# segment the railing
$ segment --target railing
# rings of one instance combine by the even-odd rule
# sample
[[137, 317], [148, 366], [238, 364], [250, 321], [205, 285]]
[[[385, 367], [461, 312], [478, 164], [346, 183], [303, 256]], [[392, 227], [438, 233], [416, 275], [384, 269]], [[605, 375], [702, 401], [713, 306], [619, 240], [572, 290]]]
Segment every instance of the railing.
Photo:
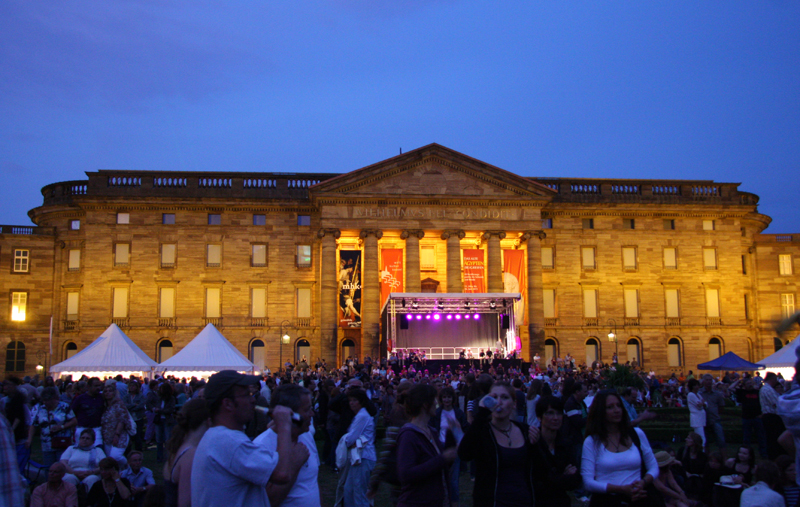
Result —
[[599, 318], [584, 318], [584, 326], [587, 327], [599, 327]]
[[638, 317], [625, 317], [624, 320], [624, 326], [640, 326], [640, 318]]
[[25, 226], [11, 225], [0, 225], [0, 234], [27, 235], [54, 235], [54, 229], [46, 227]]
[[722, 326], [722, 321], [720, 317], [707, 317], [707, 326]]
[[545, 270], [552, 270], [554, 269], [554, 265], [552, 264], [542, 264], [542, 269]]
[[182, 188], [187, 186], [187, 178], [183, 177], [157, 177], [153, 179], [153, 187], [156, 188], [162, 187], [175, 188]]
[[545, 327], [556, 327], [558, 324], [558, 318], [545, 318]]
[[117, 325], [119, 327], [130, 327], [129, 322], [130, 324], [130, 319], [129, 317], [126, 317], [122, 318], [112, 318], [112, 323]]
[[222, 317], [218, 317], [214, 318], [204, 317], [203, 320], [204, 325], [212, 324], [216, 327], [222, 327], [223, 323], [223, 319]]
[[309, 328], [314, 327], [313, 324], [313, 318], [309, 317], [307, 318], [294, 318], [295, 322], [294, 327], [297, 328]]
[[739, 191], [737, 183], [718, 183], [707, 180], [630, 180], [566, 178], [535, 178], [531, 179], [556, 191], [555, 201], [592, 202], [665, 202], [671, 203], [686, 202], [696, 203], [705, 201], [715, 203], [726, 202], [743, 205], [758, 205], [758, 197], [753, 194]]
[[142, 178], [140, 177], [111, 176], [110, 176], [109, 175], [107, 185], [110, 187], [136, 187], [141, 186], [142, 182]]
[[680, 326], [681, 324], [681, 318], [679, 317], [667, 317], [665, 323], [666, 326], [671, 327]]
[[63, 321], [63, 332], [74, 332], [79, 331], [80, 327], [80, 321], [76, 319], [71, 319], [69, 318]]
[[166, 270], [170, 270], [175, 268], [176, 264], [174, 262], [168, 263], [170, 262], [161, 262], [160, 264], [160, 268]]
[[253, 327], [267, 327], [269, 319], [265, 317], [261, 318], [250, 317], [250, 326]]
[[158, 327], [163, 328], [173, 328], [177, 327], [176, 318], [167, 318], [159, 317], [157, 320]]

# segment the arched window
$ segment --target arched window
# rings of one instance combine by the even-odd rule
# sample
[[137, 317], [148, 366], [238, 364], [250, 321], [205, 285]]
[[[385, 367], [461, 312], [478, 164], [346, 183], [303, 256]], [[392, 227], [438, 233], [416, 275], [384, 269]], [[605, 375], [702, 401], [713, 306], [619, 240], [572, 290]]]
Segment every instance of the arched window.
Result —
[[26, 358], [25, 349], [25, 345], [20, 341], [12, 341], [7, 345], [6, 362], [6, 366], [5, 368], [6, 372], [21, 372], [25, 371], [25, 362]]
[[682, 343], [680, 339], [676, 337], [671, 337], [668, 342], [668, 367], [682, 367], [682, 358], [683, 350]]
[[309, 341], [303, 338], [299, 338], [296, 343], [296, 353], [295, 360], [298, 362], [305, 358], [307, 362], [310, 361], [311, 349]]
[[65, 360], [70, 358], [76, 354], [77, 354], [78, 350], [77, 346], [74, 342], [70, 341], [65, 344], [64, 349], [64, 358]]
[[163, 339], [158, 343], [157, 348], [157, 362], [161, 363], [162, 362], [172, 357], [173, 355], [173, 345], [171, 341], [166, 339]]
[[250, 343], [249, 352], [249, 357], [250, 361], [254, 364], [256, 370], [260, 371], [264, 371], [264, 343], [262, 340], [254, 338]]
[[709, 341], [708, 345], [709, 353], [709, 361], [719, 358], [722, 354], [722, 342], [720, 338], [716, 337], [712, 337]]
[[350, 339], [346, 339], [342, 341], [341, 348], [342, 353], [340, 362], [344, 363], [348, 357], [351, 357], [355, 355], [355, 343]]
[[558, 357], [558, 343], [556, 339], [552, 337], [545, 339], [545, 349], [544, 364], [549, 364], [554, 357]]
[[633, 337], [628, 339], [626, 346], [626, 352], [627, 360], [633, 365], [635, 361], [638, 366], [642, 367], [641, 348], [641, 341], [637, 338]]
[[592, 337], [587, 339], [585, 344], [586, 358], [586, 362], [587, 366], [591, 366], [594, 362], [599, 360], [600, 355], [599, 342], [596, 338]]

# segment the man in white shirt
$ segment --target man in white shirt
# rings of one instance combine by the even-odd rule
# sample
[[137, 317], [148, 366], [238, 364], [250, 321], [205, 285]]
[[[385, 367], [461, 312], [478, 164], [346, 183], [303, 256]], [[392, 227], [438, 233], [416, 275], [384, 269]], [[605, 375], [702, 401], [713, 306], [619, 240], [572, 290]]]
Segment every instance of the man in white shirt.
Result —
[[[301, 445], [308, 449], [308, 458], [305, 462], [293, 461], [289, 480], [286, 484], [278, 485], [268, 485], [267, 492], [271, 504], [283, 507], [320, 507], [320, 495], [318, 482], [319, 460], [316, 444], [313, 435], [309, 430], [312, 421], [313, 411], [310, 390], [295, 384], [284, 384], [274, 391], [271, 406], [273, 411], [278, 407], [286, 407], [300, 416], [300, 421], [293, 421], [291, 432], [291, 440], [294, 445]], [[277, 449], [278, 436], [274, 429], [270, 428], [255, 439], [253, 443], [273, 452]]]
[[221, 505], [263, 507], [270, 507], [267, 489], [271, 486], [282, 486], [289, 483], [292, 461], [305, 461], [308, 457], [308, 451], [305, 446], [293, 445], [291, 439], [291, 410], [286, 407], [277, 407], [272, 413], [277, 439], [276, 452], [254, 444], [243, 432], [244, 425], [254, 417], [255, 399], [250, 395], [249, 386], [259, 384], [258, 377], [243, 375], [231, 370], [226, 370], [213, 374], [205, 388], [205, 398], [208, 404], [212, 422], [212, 426], [204, 435], [198, 446], [193, 460], [191, 486], [192, 494], [192, 505], [196, 507], [216, 507]]

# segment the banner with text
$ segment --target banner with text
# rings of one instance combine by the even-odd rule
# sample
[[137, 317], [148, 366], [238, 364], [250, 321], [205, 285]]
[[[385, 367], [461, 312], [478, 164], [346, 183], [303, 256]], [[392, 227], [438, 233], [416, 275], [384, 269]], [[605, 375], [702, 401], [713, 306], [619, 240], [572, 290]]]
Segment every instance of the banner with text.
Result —
[[361, 261], [361, 250], [339, 250], [340, 268], [338, 278], [338, 287], [339, 327], [348, 328], [361, 328], [361, 271], [360, 267]]
[[380, 279], [381, 289], [381, 309], [386, 302], [391, 292], [404, 292], [403, 249], [381, 249], [381, 265]]
[[463, 289], [464, 293], [485, 293], [486, 289], [484, 251], [479, 249], [463, 249]]
[[504, 262], [503, 274], [504, 288], [504, 293], [520, 293], [522, 299], [514, 304], [516, 325], [520, 327], [525, 325], [524, 319], [525, 311], [524, 311], [527, 298], [526, 250], [502, 250]]

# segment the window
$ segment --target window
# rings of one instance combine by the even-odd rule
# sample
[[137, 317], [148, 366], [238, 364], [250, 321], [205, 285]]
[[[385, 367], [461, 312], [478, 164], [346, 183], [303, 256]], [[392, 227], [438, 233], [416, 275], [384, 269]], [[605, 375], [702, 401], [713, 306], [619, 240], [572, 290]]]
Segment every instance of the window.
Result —
[[296, 294], [297, 300], [296, 314], [297, 318], [311, 318], [311, 288], [297, 288]]
[[175, 223], [175, 214], [173, 213], [163, 213], [162, 216], [162, 224], [167, 225], [174, 225]]
[[554, 269], [554, 249], [551, 247], [541, 247], [542, 263], [542, 269]]
[[64, 360], [68, 359], [72, 357], [78, 353], [78, 349], [77, 345], [73, 342], [70, 341], [65, 344], [65, 351]]
[[637, 262], [636, 247], [622, 247], [623, 261], [623, 268], [626, 270], [637, 270]]
[[722, 355], [722, 344], [719, 338], [714, 337], [709, 340], [708, 346], [709, 356], [707, 360], [712, 361], [718, 358]]
[[595, 252], [595, 247], [581, 247], [582, 259], [582, 263], [583, 269], [588, 270], [592, 270], [596, 269]]
[[6, 364], [5, 368], [6, 372], [21, 372], [25, 371], [25, 359], [26, 361], [25, 347], [24, 343], [20, 341], [12, 341], [7, 345]]
[[626, 344], [627, 360], [633, 364], [634, 361], [640, 365], [641, 365], [641, 345], [638, 339], [634, 338], [630, 338]]
[[67, 295], [66, 321], [75, 321], [79, 320], [79, 292], [68, 292]]
[[556, 300], [555, 289], [543, 289], [543, 297], [544, 319], [552, 319], [556, 318]]
[[267, 267], [267, 244], [252, 244], [251, 247], [251, 267]]
[[703, 226], [703, 230], [707, 231], [711, 231], [715, 230], [715, 221], [713, 220], [703, 220], [702, 224]]
[[253, 225], [256, 226], [262, 226], [266, 225], [266, 215], [260, 214], [254, 214], [253, 217]]
[[677, 249], [673, 247], [666, 247], [663, 251], [663, 257], [664, 269], [677, 269]]
[[597, 339], [593, 338], [589, 338], [585, 344], [586, 364], [591, 366], [595, 361], [598, 361], [599, 357], [599, 344]]
[[267, 288], [251, 288], [251, 318], [267, 318], [267, 313], [266, 303], [267, 297]]
[[623, 219], [623, 228], [626, 229], [635, 229], [635, 219]]
[[175, 318], [175, 288], [169, 287], [162, 287], [159, 292], [159, 317], [165, 319], [170, 319]]
[[744, 304], [744, 311], [745, 317], [748, 321], [750, 318], [750, 295], [748, 294], [744, 294], [743, 302]]
[[30, 252], [29, 250], [15, 249], [14, 252], [14, 260], [13, 271], [16, 273], [25, 273], [29, 272], [29, 264]]
[[70, 249], [68, 255], [68, 271], [79, 271], [81, 266], [81, 249]]
[[582, 228], [585, 229], [594, 229], [594, 222], [592, 218], [585, 218], [587, 219], [582, 219]]
[[795, 313], [795, 298], [794, 294], [789, 293], [787, 294], [781, 294], [781, 314], [783, 318], [787, 318], [791, 316]]
[[583, 291], [584, 315], [585, 318], [597, 318], [597, 289], [587, 289]]
[[297, 220], [297, 225], [300, 226], [310, 226], [311, 224], [311, 217], [307, 215], [298, 215]]
[[436, 249], [435, 245], [420, 245], [420, 269], [427, 271], [436, 271]]
[[206, 288], [206, 294], [205, 317], [208, 318], [219, 318], [221, 315], [221, 288]]
[[11, 297], [12, 301], [11, 312], [11, 320], [20, 322], [26, 320], [27, 294], [26, 292], [12, 292]]
[[793, 275], [792, 254], [781, 254], [778, 256], [779, 264], [779, 271], [780, 275]]
[[130, 244], [126, 243], [116, 243], [114, 246], [114, 265], [118, 267], [124, 267], [129, 265], [130, 257]]
[[717, 319], [720, 317], [719, 290], [717, 289], [706, 289], [706, 296], [707, 316], [708, 318]]
[[704, 268], [707, 270], [717, 270], [717, 253], [715, 248], [704, 248], [703, 251]]
[[557, 357], [558, 345], [555, 339], [551, 338], [545, 339], [545, 351], [544, 364], [548, 364], [551, 362], [552, 358]]
[[553, 225], [552, 218], [545, 218], [547, 219], [542, 219], [542, 229], [552, 229]]
[[119, 224], [129, 224], [130, 222], [130, 214], [126, 212], [124, 213], [117, 213], [117, 218], [116, 223]]
[[172, 357], [174, 352], [174, 347], [170, 340], [164, 339], [159, 342], [158, 347], [158, 362], [162, 362]]
[[638, 289], [624, 289], [625, 317], [628, 318], [639, 318], [639, 304], [638, 297], [639, 293]]
[[219, 214], [208, 214], [208, 225], [221, 225], [221, 215]]
[[255, 339], [251, 342], [250, 349], [250, 361], [254, 363], [255, 368], [260, 372], [264, 370], [264, 349], [265, 349], [263, 341], [259, 339]]
[[297, 258], [297, 268], [307, 268], [312, 266], [311, 251], [311, 245], [297, 245], [296, 260]]
[[70, 224], [70, 230], [80, 230], [81, 223], [80, 220], [70, 220], [69, 226]]
[[128, 288], [121, 287], [113, 288], [113, 299], [112, 318], [117, 319], [128, 318]]
[[222, 246], [218, 244], [208, 244], [207, 247], [207, 267], [217, 268], [221, 266], [221, 260]]
[[666, 314], [666, 318], [671, 319], [680, 318], [680, 304], [679, 289], [665, 289]]
[[671, 338], [668, 342], [668, 367], [682, 367], [682, 346], [681, 341], [677, 338]]
[[161, 269], [173, 269], [176, 264], [176, 244], [170, 244], [161, 244], [161, 250], [160, 265]]
[[673, 219], [664, 219], [663, 222], [663, 226], [664, 230], [674, 230], [675, 228], [675, 220]]
[[747, 257], [746, 255], [742, 255], [741, 257], [742, 265], [742, 274], [746, 275], [747, 273]]

